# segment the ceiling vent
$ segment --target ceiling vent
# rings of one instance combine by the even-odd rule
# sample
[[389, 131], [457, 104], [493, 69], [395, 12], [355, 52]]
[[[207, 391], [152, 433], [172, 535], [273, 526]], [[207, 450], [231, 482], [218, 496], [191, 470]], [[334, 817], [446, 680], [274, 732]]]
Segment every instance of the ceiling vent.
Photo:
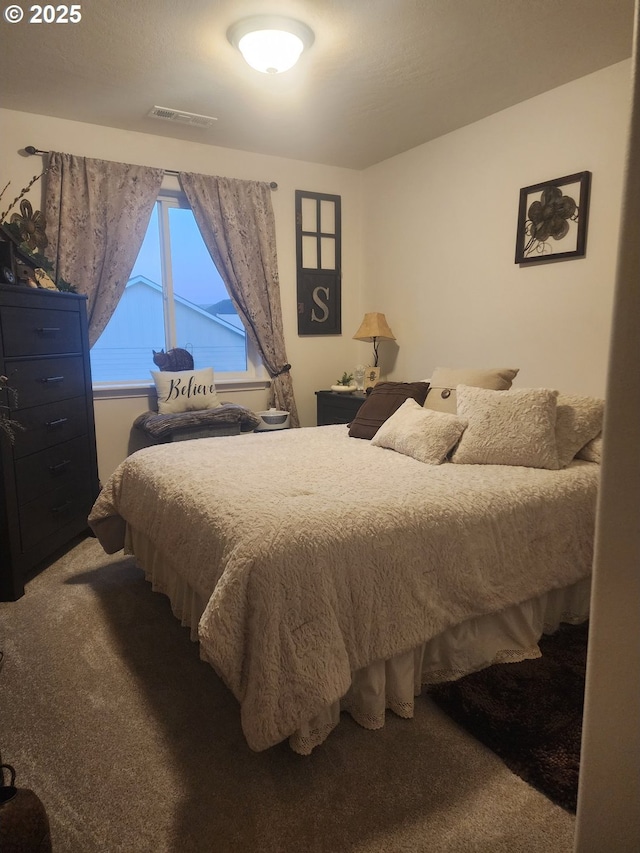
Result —
[[147, 115], [150, 117], [173, 122], [175, 123], [203, 128], [207, 128], [213, 125], [217, 118], [158, 106], [154, 106]]

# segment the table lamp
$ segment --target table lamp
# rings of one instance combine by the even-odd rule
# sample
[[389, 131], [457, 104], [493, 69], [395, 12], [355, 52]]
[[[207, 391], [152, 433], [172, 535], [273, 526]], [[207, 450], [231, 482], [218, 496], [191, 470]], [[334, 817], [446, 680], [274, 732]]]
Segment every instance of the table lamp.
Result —
[[378, 367], [378, 346], [380, 340], [396, 340], [389, 326], [383, 313], [371, 312], [373, 313], [366, 313], [360, 327], [354, 335], [353, 339], [370, 342], [373, 342], [374, 354], [374, 367]]

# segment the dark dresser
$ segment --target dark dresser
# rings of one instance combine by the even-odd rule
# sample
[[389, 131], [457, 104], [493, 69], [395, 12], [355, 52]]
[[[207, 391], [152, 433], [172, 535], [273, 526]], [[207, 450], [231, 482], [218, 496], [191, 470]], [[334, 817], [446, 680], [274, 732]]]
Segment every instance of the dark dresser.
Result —
[[8, 377], [8, 385], [18, 391], [16, 400], [6, 390], [2, 392], [0, 402], [9, 406], [9, 416], [25, 428], [17, 431], [13, 446], [4, 433], [0, 431], [0, 601], [16, 600], [24, 594], [24, 584], [66, 545], [87, 529], [87, 516], [99, 491], [85, 296], [0, 284], [0, 373]]
[[327, 390], [315, 391], [317, 399], [317, 426], [336, 424], [348, 424], [354, 419], [360, 407], [367, 397], [364, 392], [343, 393]]

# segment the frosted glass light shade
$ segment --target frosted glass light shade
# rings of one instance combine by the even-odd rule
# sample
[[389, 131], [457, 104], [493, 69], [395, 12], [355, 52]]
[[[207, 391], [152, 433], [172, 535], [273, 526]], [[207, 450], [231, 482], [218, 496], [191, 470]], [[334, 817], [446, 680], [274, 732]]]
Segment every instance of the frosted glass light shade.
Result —
[[238, 47], [246, 61], [251, 67], [264, 73], [280, 73], [293, 67], [298, 60], [304, 47], [303, 42], [296, 36], [290, 33], [276, 30], [263, 30], [256, 32], [248, 33], [239, 40]]
[[311, 45], [314, 39], [313, 33], [304, 23], [279, 16], [258, 16], [243, 20], [233, 25], [228, 32], [229, 41], [238, 48], [249, 65], [260, 72], [272, 74], [280, 73], [289, 69], [295, 65], [304, 49]]

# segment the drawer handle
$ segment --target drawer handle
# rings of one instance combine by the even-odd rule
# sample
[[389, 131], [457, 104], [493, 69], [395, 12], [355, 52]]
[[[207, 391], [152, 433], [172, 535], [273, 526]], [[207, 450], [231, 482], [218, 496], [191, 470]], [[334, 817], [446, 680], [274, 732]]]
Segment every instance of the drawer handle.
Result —
[[63, 471], [72, 461], [67, 459], [57, 464], [49, 466], [49, 471], [50, 469], [51, 474], [55, 475]]
[[47, 428], [55, 428], [60, 426], [64, 424], [68, 421], [68, 418], [60, 418], [55, 420], [44, 423]]
[[59, 332], [61, 329], [58, 327], [40, 327], [35, 329], [38, 334], [55, 333]]
[[48, 383], [55, 383], [64, 381], [64, 377], [65, 376], [61, 375], [59, 376], [47, 377], [41, 378], [41, 382], [45, 384]]
[[52, 507], [51, 512], [57, 514], [64, 512], [70, 508], [73, 504], [73, 500], [69, 500], [64, 503], [56, 507]]

